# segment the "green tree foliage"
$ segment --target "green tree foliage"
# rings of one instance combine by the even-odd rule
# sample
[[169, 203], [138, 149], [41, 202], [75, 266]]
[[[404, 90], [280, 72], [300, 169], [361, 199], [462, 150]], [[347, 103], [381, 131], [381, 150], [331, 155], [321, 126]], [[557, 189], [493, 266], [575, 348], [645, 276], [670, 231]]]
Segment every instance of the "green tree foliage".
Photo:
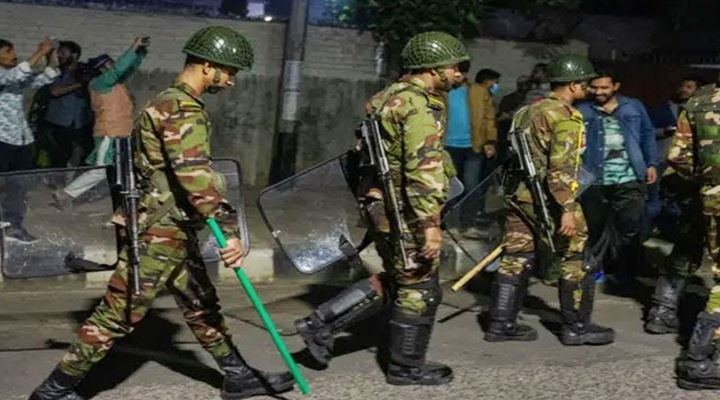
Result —
[[479, 32], [480, 21], [484, 11], [484, 0], [352, 0], [344, 2], [337, 0], [327, 0], [330, 5], [331, 12], [337, 13], [339, 21], [348, 25], [354, 25], [361, 29], [370, 31], [378, 42], [385, 44], [392, 53], [398, 52], [410, 37], [418, 33], [433, 30], [440, 30], [456, 36], [468, 38], [477, 36]]

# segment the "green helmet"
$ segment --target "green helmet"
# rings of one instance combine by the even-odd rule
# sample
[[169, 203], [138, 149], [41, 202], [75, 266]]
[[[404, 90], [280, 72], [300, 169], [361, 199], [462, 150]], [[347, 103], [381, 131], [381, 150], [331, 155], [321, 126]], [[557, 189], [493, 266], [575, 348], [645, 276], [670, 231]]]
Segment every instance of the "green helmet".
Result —
[[590, 62], [587, 57], [573, 54], [566, 54], [556, 57], [548, 66], [548, 80], [551, 82], [569, 82], [587, 80], [597, 76], [593, 66]]
[[458, 63], [470, 60], [470, 56], [462, 42], [458, 39], [446, 33], [437, 31], [431, 31], [418, 34], [412, 37], [405, 46], [402, 52], [403, 67], [410, 70], [439, 67]]
[[187, 54], [222, 65], [236, 68], [240, 70], [251, 70], [254, 60], [254, 51], [249, 41], [239, 33], [229, 28], [222, 26], [212, 26], [203, 28], [193, 34], [184, 46], [182, 51]]

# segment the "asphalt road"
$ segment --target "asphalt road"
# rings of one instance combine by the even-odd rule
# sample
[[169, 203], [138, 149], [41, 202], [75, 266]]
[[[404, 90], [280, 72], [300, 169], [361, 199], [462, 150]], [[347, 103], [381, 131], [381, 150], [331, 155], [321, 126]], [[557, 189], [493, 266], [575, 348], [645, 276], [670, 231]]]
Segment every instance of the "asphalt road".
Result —
[[[291, 350], [295, 351], [312, 388], [312, 396], [305, 397], [296, 392], [285, 395], [284, 399], [385, 399], [389, 398], [529, 400], [552, 399], [716, 399], [720, 392], [687, 392], [675, 387], [673, 361], [680, 349], [674, 336], [650, 336], [642, 332], [642, 307], [637, 299], [599, 295], [595, 320], [617, 329], [617, 341], [613, 345], [601, 347], [563, 347], [552, 332], [560, 327], [555, 289], [535, 283], [532, 287], [522, 319], [539, 330], [539, 340], [531, 343], [488, 343], [483, 341], [477, 314], [487, 298], [466, 292], [454, 295], [447, 290], [431, 346], [429, 358], [449, 364], [455, 369], [455, 381], [443, 387], [396, 387], [385, 384], [374, 345], [379, 331], [377, 324], [370, 323], [338, 340], [337, 356], [327, 370], [319, 370], [306, 360], [300, 340], [292, 334], [292, 321], [333, 292], [333, 288], [296, 285], [262, 286], [259, 290]], [[90, 398], [101, 400], [219, 399], [218, 388], [221, 378], [209, 356], [195, 343], [169, 298], [158, 301], [157, 308], [130, 339], [122, 341], [86, 380], [81, 391]], [[92, 306], [100, 292], [78, 291], [49, 293], [0, 293], [0, 390], [3, 399], [23, 399], [49, 372], [61, 356], [77, 324]], [[264, 330], [258, 326], [258, 320], [236, 287], [227, 287], [220, 290], [237, 346], [252, 364], [264, 368], [280, 370], [283, 366]], [[703, 300], [701, 294], [693, 295], [687, 309], [692, 313]], [[647, 290], [637, 296], [647, 298]]]

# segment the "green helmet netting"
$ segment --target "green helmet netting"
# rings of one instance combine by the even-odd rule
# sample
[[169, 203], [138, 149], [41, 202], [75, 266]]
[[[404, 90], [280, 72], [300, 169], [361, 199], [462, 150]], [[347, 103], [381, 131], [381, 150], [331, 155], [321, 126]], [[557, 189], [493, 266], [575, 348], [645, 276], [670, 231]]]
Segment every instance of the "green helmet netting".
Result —
[[222, 26], [210, 26], [202, 29], [193, 34], [184, 46], [182, 51], [187, 54], [222, 65], [236, 68], [240, 70], [250, 70], [254, 62], [254, 52], [251, 44], [243, 35], [229, 28]]
[[433, 31], [418, 34], [411, 38], [403, 49], [402, 53], [403, 67], [409, 70], [438, 67], [455, 64], [470, 60], [469, 54], [466, 48], [460, 40], [444, 32]]
[[548, 80], [551, 82], [569, 82], [586, 80], [597, 76], [593, 66], [587, 57], [573, 54], [567, 54], [556, 57], [548, 66]]

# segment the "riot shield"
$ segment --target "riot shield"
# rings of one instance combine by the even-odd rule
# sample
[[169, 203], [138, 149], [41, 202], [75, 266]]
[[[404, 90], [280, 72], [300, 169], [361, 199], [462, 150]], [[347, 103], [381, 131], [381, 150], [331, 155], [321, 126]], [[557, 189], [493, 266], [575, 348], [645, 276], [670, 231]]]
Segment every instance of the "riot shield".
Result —
[[454, 202], [449, 203], [442, 219], [444, 229], [473, 265], [481, 260], [490, 253], [501, 243], [503, 234], [503, 226], [507, 211], [504, 202], [503, 195], [502, 168], [498, 167], [476, 186], [467, 190], [465, 194]]
[[[53, 193], [61, 190], [74, 179], [89, 173], [106, 175], [109, 170], [103, 167], [23, 171], [0, 174], [0, 217], [3, 221], [1, 243], [2, 255], [1, 259], [3, 275], [7, 278], [21, 278], [42, 277], [75, 273], [78, 269], [87, 268], [99, 270], [109, 268], [116, 262], [116, 233], [114, 225], [110, 223], [113, 207], [110, 185], [107, 178], [69, 203], [62, 205], [54, 200]], [[17, 226], [22, 226], [34, 239], [17, 234]]]
[[357, 181], [355, 152], [350, 151], [299, 173], [262, 191], [258, 198], [258, 205], [265, 222], [277, 243], [292, 264], [301, 272], [309, 274], [319, 271], [342, 260], [354, 257], [365, 235], [366, 229], [359, 214], [353, 189]]
[[[242, 170], [239, 162], [232, 159], [221, 158], [213, 160], [213, 169], [224, 177], [227, 191], [225, 195], [226, 200], [232, 204], [237, 211], [238, 223], [240, 229], [241, 241], [244, 251], [244, 255], [248, 255], [250, 248], [250, 237], [247, 222], [247, 217], [244, 200]], [[199, 240], [201, 244], [201, 251], [203, 259], [206, 264], [215, 263], [220, 261], [217, 242], [212, 236], [208, 229], [204, 229], [199, 234]]]
[[[114, 179], [105, 179], [90, 190], [63, 207], [58, 205], [52, 194], [79, 176], [89, 171], [102, 171], [109, 177], [110, 167], [92, 167], [88, 168], [44, 169], [0, 174], [0, 261], [3, 275], [8, 279], [43, 277], [89, 272], [114, 268], [117, 257], [117, 228], [110, 222], [113, 210], [119, 206], [119, 198], [115, 192]], [[243, 246], [247, 254], [250, 245], [243, 196], [241, 167], [236, 161], [229, 159], [214, 160], [213, 167], [224, 176], [227, 188], [226, 199], [237, 208]], [[219, 259], [216, 242], [206, 229], [199, 234], [203, 258], [206, 263], [217, 263]], [[20, 220], [21, 224], [36, 240], [31, 242], [20, 241], [13, 237], [12, 222]]]

